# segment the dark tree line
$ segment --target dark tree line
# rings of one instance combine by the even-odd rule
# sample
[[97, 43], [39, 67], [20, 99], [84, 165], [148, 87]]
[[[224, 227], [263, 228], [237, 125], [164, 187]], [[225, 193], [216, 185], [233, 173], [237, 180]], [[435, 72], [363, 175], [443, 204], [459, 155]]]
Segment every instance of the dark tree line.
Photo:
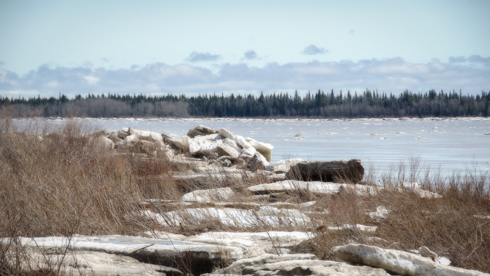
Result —
[[339, 118], [388, 117], [430, 117], [489, 116], [490, 92], [483, 92], [479, 95], [464, 95], [460, 92], [448, 92], [431, 90], [425, 93], [413, 93], [407, 90], [398, 95], [380, 93], [366, 89], [361, 93], [347, 91], [338, 93], [319, 91], [301, 96], [296, 91], [294, 94], [280, 93], [253, 95], [207, 95], [190, 96], [169, 94], [160, 96], [104, 94], [100, 95], [89, 94], [84, 97], [78, 95], [72, 100], [61, 94], [57, 97], [43, 98], [39, 96], [32, 98], [16, 98], [0, 97], [0, 108], [7, 108], [16, 117], [32, 116], [51, 117], [55, 116], [66, 117], [219, 117], [306, 117]]

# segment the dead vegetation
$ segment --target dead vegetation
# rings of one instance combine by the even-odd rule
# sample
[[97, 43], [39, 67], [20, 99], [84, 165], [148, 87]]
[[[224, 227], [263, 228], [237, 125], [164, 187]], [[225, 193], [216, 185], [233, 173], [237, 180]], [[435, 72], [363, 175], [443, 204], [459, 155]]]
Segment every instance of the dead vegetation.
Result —
[[[271, 230], [310, 231], [314, 233], [313, 238], [293, 248], [294, 252], [310, 252], [322, 259], [334, 259], [330, 249], [334, 246], [354, 242], [410, 251], [423, 245], [450, 259], [455, 266], [490, 272], [490, 190], [487, 173], [469, 172], [465, 175], [445, 177], [438, 174], [422, 173], [416, 162], [381, 177], [384, 188], [375, 196], [360, 196], [347, 189], [335, 195], [318, 195], [304, 189], [255, 197], [246, 190], [249, 185], [270, 182], [270, 178], [260, 174], [244, 177], [242, 182], [226, 181], [205, 186], [176, 179], [172, 175], [187, 168], [160, 157], [145, 157], [98, 147], [93, 143], [97, 130], [76, 122], [68, 122], [58, 127], [34, 125], [19, 129], [5, 116], [0, 123], [0, 238], [11, 238], [11, 243], [0, 245], [0, 275], [56, 275], [56, 267], [48, 271], [34, 268], [25, 269], [11, 261], [29, 257], [15, 241], [19, 237], [59, 236], [119, 234], [132, 235], [159, 230], [178, 233], [191, 234], [207, 231], [267, 231]], [[259, 210], [259, 204], [273, 206], [279, 210], [295, 209], [307, 214], [311, 221], [307, 224], [297, 218], [284, 216], [251, 226], [249, 222], [237, 220], [231, 226], [211, 215], [197, 222], [189, 213], [190, 208], [204, 208], [249, 210], [252, 215]], [[236, 194], [229, 203], [194, 203], [185, 206], [179, 201], [183, 194], [195, 190], [230, 186]], [[422, 188], [440, 194], [441, 198], [422, 198], [418, 195], [398, 188], [404, 181], [420, 182]], [[141, 213], [151, 211], [170, 221], [165, 225]], [[385, 217], [373, 218], [367, 214], [376, 210], [383, 205], [388, 212]], [[182, 212], [182, 221], [172, 222], [168, 212]], [[375, 232], [364, 231], [359, 225], [378, 226]], [[301, 203], [316, 201], [312, 206], [301, 207]], [[16, 257], [6, 253], [15, 247]], [[346, 225], [353, 227], [340, 228]]]

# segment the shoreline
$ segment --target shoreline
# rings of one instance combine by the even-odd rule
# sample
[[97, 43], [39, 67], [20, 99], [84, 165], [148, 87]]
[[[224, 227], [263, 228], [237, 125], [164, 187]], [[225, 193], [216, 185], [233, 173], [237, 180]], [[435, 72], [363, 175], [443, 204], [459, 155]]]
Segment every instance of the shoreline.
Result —
[[261, 122], [265, 121], [290, 122], [300, 121], [309, 122], [340, 121], [490, 121], [490, 117], [425, 117], [421, 118], [417, 117], [403, 117], [395, 118], [391, 117], [379, 118], [345, 118], [341, 119], [335, 118], [259, 118], [249, 118], [221, 117], [223, 118], [215, 117], [188, 117], [184, 118], [170, 117], [161, 117], [157, 118], [145, 117], [136, 118], [132, 117], [116, 118], [118, 117], [108, 118], [76, 117], [67, 118], [63, 117], [32, 117], [28, 118], [12, 118], [12, 120], [21, 121], [35, 120], [44, 121], [59, 121], [72, 120], [83, 121], [87, 120], [102, 121], [184, 121], [188, 122], [197, 121], [232, 121], [255, 122], [253, 121]]

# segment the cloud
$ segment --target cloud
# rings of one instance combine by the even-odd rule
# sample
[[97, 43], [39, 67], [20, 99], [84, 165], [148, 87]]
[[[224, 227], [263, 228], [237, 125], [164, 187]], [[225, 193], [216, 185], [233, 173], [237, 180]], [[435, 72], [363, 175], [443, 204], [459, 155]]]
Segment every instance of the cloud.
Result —
[[472, 63], [485, 64], [489, 62], [489, 58], [477, 56], [457, 58], [445, 63], [435, 59], [425, 63], [409, 63], [400, 58], [331, 62], [302, 62], [282, 64], [272, 63], [261, 66], [251, 66], [244, 63], [233, 64], [229, 63], [222, 64], [214, 71], [191, 64], [168, 65], [163, 63], [152, 63], [137, 67], [114, 69], [77, 67], [73, 68], [58, 66], [43, 65], [23, 76], [0, 68], [0, 95], [24, 95], [28, 97], [39, 94], [46, 97], [57, 96], [61, 92], [72, 98], [77, 94], [95, 93], [100, 94], [108, 92], [122, 94], [142, 93], [146, 94], [171, 93], [191, 95], [199, 93], [223, 93], [239, 91], [248, 93], [284, 91], [293, 91], [342, 90], [361, 91], [366, 88], [377, 89], [381, 92], [400, 93], [407, 89], [414, 92], [425, 92], [431, 89], [442, 90], [461, 90], [465, 93], [478, 94], [490, 88], [490, 66], [473, 66]]
[[245, 52], [244, 55], [244, 59], [249, 60], [259, 59], [258, 58], [258, 56], [256, 52], [252, 50]]
[[452, 63], [464, 63], [466, 61], [466, 57], [460, 56], [458, 57], [449, 57], [449, 62]]
[[186, 61], [193, 62], [200, 62], [215, 61], [219, 59], [220, 57], [219, 55], [215, 55], [208, 53], [206, 53], [192, 52], [186, 60]]
[[314, 55], [327, 53], [328, 51], [323, 48], [320, 48], [312, 44], [308, 46], [302, 51], [303, 54], [308, 55]]
[[478, 65], [489, 66], [490, 68], [490, 57], [485, 58], [478, 55], [473, 55], [467, 58], [462, 56], [456, 57], [449, 57], [449, 63], [460, 63], [458, 64], [465, 63]]
[[93, 76], [84, 76], [84, 78], [87, 83], [87, 84], [92, 85], [96, 85], [99, 81], [101, 79]]
[[490, 57], [484, 58], [478, 55], [473, 55], [468, 58], [468, 61], [474, 63], [478, 63], [482, 64], [486, 66], [490, 66]]

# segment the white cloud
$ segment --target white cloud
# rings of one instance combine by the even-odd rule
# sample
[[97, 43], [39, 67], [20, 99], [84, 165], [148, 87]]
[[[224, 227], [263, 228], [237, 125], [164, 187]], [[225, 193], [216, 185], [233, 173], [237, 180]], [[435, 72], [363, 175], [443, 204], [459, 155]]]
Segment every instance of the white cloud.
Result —
[[87, 83], [87, 84], [92, 85], [96, 85], [99, 81], [101, 79], [93, 76], [84, 76], [84, 78]]
[[304, 64], [291, 64], [291, 71], [302, 75], [324, 75], [322, 76], [330, 75], [334, 75], [341, 72], [340, 68], [332, 64], [324, 63], [308, 63]]
[[44, 85], [49, 89], [54, 89], [58, 88], [59, 84], [59, 82], [57, 81], [51, 81], [49, 82], [48, 82]]
[[312, 44], [308, 46], [302, 51], [303, 54], [310, 55], [315, 55], [327, 53], [328, 51], [323, 48], [320, 48]]
[[430, 89], [461, 90], [465, 93], [478, 94], [482, 91], [488, 91], [490, 84], [490, 66], [472, 66], [473, 63], [486, 64], [489, 58], [477, 57], [466, 57], [464, 58], [455, 58], [446, 63], [435, 59], [425, 63], [410, 63], [398, 58], [379, 60], [375, 59], [356, 61], [292, 63], [281, 64], [271, 63], [258, 67], [242, 63], [234, 64], [224, 63], [215, 71], [190, 64], [169, 65], [162, 63], [153, 63], [129, 69], [86, 68], [82, 67], [73, 68], [48, 66], [44, 65], [22, 77], [6, 70], [0, 69], [0, 95], [12, 95], [13, 91], [30, 91], [26, 95], [31, 97], [32, 92], [46, 96], [56, 96], [60, 92], [72, 97], [76, 94], [93, 93], [146, 93], [150, 94], [163, 93], [174, 93], [190, 95], [197, 93], [224, 93], [236, 91], [260, 92], [289, 91], [343, 90], [356, 90], [368, 88], [386, 92], [399, 93], [406, 89], [415, 92], [424, 92]]
[[490, 66], [490, 57], [484, 58], [478, 55], [473, 55], [468, 58], [468, 61], [475, 63], [479, 63], [484, 65], [486, 66]]
[[449, 57], [449, 63], [456, 64], [466, 64], [474, 66], [477, 66], [490, 67], [490, 57], [485, 58], [478, 55], [473, 55], [467, 58], [462, 56], [454, 57]]
[[258, 58], [258, 56], [256, 52], [252, 50], [245, 52], [244, 55], [244, 59], [249, 60], [259, 59]]
[[193, 62], [200, 62], [215, 61], [219, 59], [221, 57], [218, 55], [208, 53], [192, 52], [186, 60], [186, 61]]
[[411, 75], [426, 74], [431, 71], [431, 67], [440, 69], [440, 63], [433, 61], [429, 64], [419, 64], [407, 63], [401, 60], [395, 59], [397, 60], [393, 60], [377, 61], [375, 63], [368, 67], [367, 71], [373, 74], [381, 75], [385, 74], [386, 75], [395, 75], [393, 74], [402, 75]]
[[449, 62], [452, 63], [464, 63], [466, 61], [466, 57], [460, 56], [458, 57], [449, 57]]
[[161, 88], [156, 84], [152, 83], [153, 84], [148, 84], [144, 87], [147, 89], [144, 89], [149, 91], [147, 92], [156, 92], [154, 91], [158, 92]]

